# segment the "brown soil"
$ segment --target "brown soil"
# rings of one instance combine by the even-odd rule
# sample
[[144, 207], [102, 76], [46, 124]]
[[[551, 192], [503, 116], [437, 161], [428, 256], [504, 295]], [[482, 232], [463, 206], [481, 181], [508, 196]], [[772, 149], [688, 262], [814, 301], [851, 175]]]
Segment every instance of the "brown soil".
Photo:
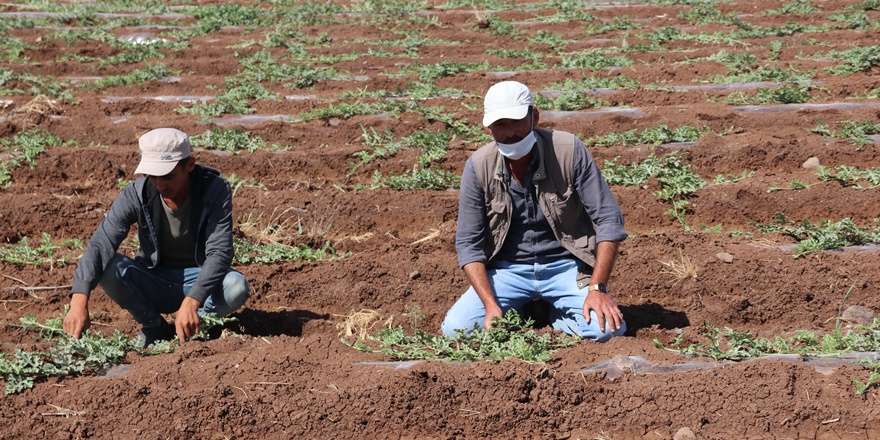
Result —
[[[779, 211], [791, 219], [839, 220], [847, 217], [864, 227], [880, 216], [880, 194], [826, 182], [801, 191], [766, 191], [794, 180], [817, 183], [815, 171], [800, 167], [807, 158], [817, 156], [824, 166], [880, 167], [880, 147], [827, 139], [811, 131], [821, 120], [835, 129], [837, 120], [877, 120], [876, 99], [850, 99], [880, 86], [875, 70], [837, 77], [822, 69], [837, 64], [811, 54], [876, 44], [877, 31], [838, 31], [748, 40], [736, 47], [683, 41], [666, 43], [664, 52], [626, 53], [634, 66], [593, 72], [578, 69], [526, 71], [510, 76], [538, 91], [551, 84], [588, 75], [626, 75], [645, 85], [693, 86], [693, 79], [728, 73], [726, 66], [712, 61], [680, 63], [724, 50], [754, 52], [762, 63], [815, 72], [812, 103], [867, 103], [854, 109], [806, 108], [769, 113], [743, 111], [719, 101], [730, 91], [621, 90], [602, 99], [642, 110], [644, 115], [602, 114], [584, 118], [542, 118], [542, 126], [592, 136], [665, 124], [673, 128], [686, 124], [733, 130], [724, 136], [704, 135], [686, 156], [708, 182], [719, 174], [755, 173], [733, 184], [707, 186], [693, 197], [687, 221], [696, 227], [722, 225], [723, 233], [685, 231], [654, 195], [657, 185], [612, 188], [622, 206], [631, 238], [623, 243], [611, 287], [627, 318], [629, 334], [605, 344], [584, 342], [558, 351], [550, 362], [538, 365], [517, 361], [463, 363], [423, 362], [403, 368], [361, 363], [389, 361], [388, 357], [356, 351], [339, 341], [337, 324], [353, 312], [370, 308], [408, 327], [407, 313], [417, 307], [425, 317], [422, 328], [437, 333], [445, 312], [468, 286], [455, 258], [457, 191], [355, 190], [371, 182], [375, 170], [387, 175], [411, 170], [420, 151], [408, 151], [373, 161], [348, 175], [352, 154], [363, 149], [362, 126], [403, 135], [446, 127], [412, 112], [386, 119], [368, 116], [294, 123], [271, 121], [245, 127], [268, 143], [291, 146], [285, 153], [197, 154], [202, 163], [262, 183], [267, 189], [243, 187], [234, 196], [237, 224], [256, 219], [301, 220], [306, 233], [294, 241], [315, 246], [327, 240], [348, 258], [318, 264], [292, 263], [239, 266], [254, 290], [231, 336], [186, 344], [172, 354], [129, 357], [130, 369], [111, 376], [90, 375], [42, 381], [30, 390], [0, 399], [0, 437], [11, 438], [330, 438], [370, 436], [380, 438], [670, 438], [685, 427], [701, 438], [880, 438], [878, 393], [855, 396], [853, 380], [867, 381], [868, 371], [853, 365], [821, 370], [802, 362], [763, 360], [727, 364], [706, 370], [637, 374], [629, 370], [617, 378], [580, 370], [618, 356], [640, 356], [661, 367], [690, 361], [654, 346], [654, 339], [669, 344], [682, 332], [695, 337], [706, 330], [706, 322], [768, 337], [786, 336], [801, 328], [825, 333], [834, 327], [842, 303], [880, 310], [878, 252], [828, 251], [794, 259], [787, 236], [758, 234], [751, 222], [768, 223]], [[13, 244], [25, 237], [89, 238], [118, 193], [117, 180], [130, 179], [137, 162], [136, 137], [154, 127], [172, 126], [194, 135], [215, 127], [175, 111], [181, 104], [138, 98], [165, 95], [210, 95], [240, 69], [235, 53], [253, 54], [263, 47], [230, 48], [248, 40], [263, 41], [264, 30], [227, 29], [191, 40], [189, 48], [158, 60], [181, 72], [179, 82], [157, 82], [96, 92], [76, 87], [77, 105], [62, 103], [39, 114], [17, 114], [34, 96], [10, 95], [0, 133], [7, 137], [36, 126], [80, 145], [50, 147], [32, 167], [15, 170], [11, 186], [0, 190], [0, 239]], [[686, 7], [630, 5], [588, 10], [605, 22], [625, 15], [643, 28], [588, 36], [582, 22], [518, 25], [524, 36], [516, 40], [480, 29], [474, 11], [430, 9], [438, 25], [417, 25], [426, 37], [464, 43], [420, 47], [418, 58], [366, 56], [332, 66], [366, 81], [321, 81], [310, 89], [296, 90], [268, 81], [264, 86], [283, 95], [312, 95], [314, 99], [254, 102], [257, 113], [294, 115], [338, 101], [342, 91], [400, 89], [413, 77], [395, 76], [402, 64], [430, 65], [444, 60], [483, 62], [513, 70], [521, 61], [486, 54], [487, 48], [531, 48], [544, 51], [551, 66], [560, 60], [548, 47], [529, 43], [527, 37], [546, 30], [570, 40], [565, 52], [617, 46], [627, 31], [629, 44], [646, 43], [633, 35], [673, 26], [710, 34], [733, 29], [715, 24], [694, 27], [678, 16]], [[61, 61], [63, 55], [111, 56], [120, 50], [98, 41], [58, 42], [47, 38], [52, 28], [7, 30], [30, 46], [23, 54], [27, 62], [2, 62], [0, 68], [59, 78], [122, 74], [145, 64], [98, 67], [96, 62]], [[333, 41], [309, 49], [314, 56], [365, 52], [377, 48], [364, 41], [397, 38], [381, 26], [350, 15], [344, 24], [301, 28], [310, 39], [326, 33]], [[462, 89], [473, 97], [429, 101], [479, 125], [482, 94], [502, 77], [485, 71], [438, 78], [437, 85]], [[66, 290], [28, 293], [3, 288], [0, 320], [12, 324], [28, 312], [42, 319], [58, 316], [67, 300]], [[0, 287], [69, 285], [74, 265], [30, 266], [0, 263]], [[758, 26], [781, 26], [792, 20], [815, 25], [831, 23], [826, 13], [809, 16], [765, 16], [758, 13], [782, 2], [740, 2], [721, 5], [722, 12], [748, 13], [743, 19]], [[90, 301], [97, 331], [137, 333], [136, 323], [97, 290]], [[600, 164], [619, 156], [624, 164], [667, 150], [620, 146], [590, 148]], [[458, 174], [478, 144], [455, 139], [438, 166]], [[0, 328], [2, 352], [31, 347], [37, 336], [9, 324]], [[686, 257], [697, 266], [697, 277], [678, 281], [665, 264]], [[530, 12], [496, 12], [497, 17], [516, 22], [556, 12], [551, 8]], [[776, 39], [785, 43], [778, 59], [767, 61], [767, 44]], [[851, 2], [817, 1], [823, 11], [838, 11]], [[159, 29], [117, 29], [119, 36], [140, 31], [169, 36]], [[106, 103], [109, 96], [131, 96], [137, 99]], [[721, 251], [734, 256], [730, 264], [715, 257]], [[285, 48], [271, 48], [277, 59], [285, 59]]]

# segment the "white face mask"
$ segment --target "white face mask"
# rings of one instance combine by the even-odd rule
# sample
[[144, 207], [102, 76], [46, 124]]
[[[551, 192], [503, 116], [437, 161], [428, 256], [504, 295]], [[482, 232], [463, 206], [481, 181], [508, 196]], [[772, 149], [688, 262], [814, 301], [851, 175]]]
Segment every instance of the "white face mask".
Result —
[[536, 141], [534, 131], [530, 131], [528, 135], [518, 142], [511, 144], [506, 144], [495, 141], [500, 153], [505, 157], [512, 160], [516, 160], [525, 156], [530, 152]]

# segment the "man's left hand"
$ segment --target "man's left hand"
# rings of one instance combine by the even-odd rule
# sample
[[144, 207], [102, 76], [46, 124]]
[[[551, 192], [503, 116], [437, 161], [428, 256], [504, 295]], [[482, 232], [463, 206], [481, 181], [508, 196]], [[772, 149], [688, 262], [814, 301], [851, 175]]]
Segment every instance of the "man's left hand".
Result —
[[599, 328], [604, 331], [607, 323], [610, 332], [618, 331], [624, 321], [622, 313], [610, 295], [595, 290], [590, 292], [584, 302], [583, 309], [585, 321], [589, 324], [591, 320], [590, 311], [594, 311], [598, 319]]
[[201, 305], [198, 301], [190, 297], [186, 297], [183, 301], [180, 308], [176, 313], [175, 322], [176, 333], [181, 343], [185, 342], [191, 337], [199, 332], [200, 320], [197, 310]]

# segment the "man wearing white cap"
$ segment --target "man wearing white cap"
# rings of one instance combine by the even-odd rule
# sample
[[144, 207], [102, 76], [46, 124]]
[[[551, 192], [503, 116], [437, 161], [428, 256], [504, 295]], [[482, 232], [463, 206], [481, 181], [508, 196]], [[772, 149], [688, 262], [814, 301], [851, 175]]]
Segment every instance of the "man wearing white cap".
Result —
[[[74, 274], [68, 312], [63, 321], [64, 332], [78, 339], [90, 325], [88, 302], [90, 292], [99, 284], [110, 298], [129, 312], [141, 326], [139, 343], [146, 347], [158, 340], [170, 340], [176, 334], [182, 343], [199, 331], [200, 315], [210, 313], [224, 317], [241, 307], [249, 296], [247, 282], [242, 274], [231, 269], [233, 254], [231, 189], [218, 171], [195, 163], [188, 135], [176, 129], [160, 127], [139, 137], [141, 159], [135, 173], [144, 175], [128, 185], [113, 203], [107, 215], [91, 238]], [[116, 252], [136, 222], [140, 247], [133, 259]], [[175, 313], [174, 327], [162, 317], [163, 313]]]
[[458, 260], [472, 285], [449, 310], [442, 325], [443, 334], [455, 336], [457, 330], [471, 331], [479, 327], [488, 328], [509, 309], [521, 310], [526, 303], [540, 298], [551, 305], [550, 321], [553, 328], [591, 340], [606, 341], [627, 331], [622, 313], [610, 295], [607, 286], [620, 242], [627, 237], [620, 209], [591, 155], [581, 140], [571, 133], [535, 128], [540, 116], [529, 89], [519, 82], [505, 81], [493, 85], [485, 95], [483, 124], [495, 140], [480, 148], [467, 162], [462, 176], [456, 242]]

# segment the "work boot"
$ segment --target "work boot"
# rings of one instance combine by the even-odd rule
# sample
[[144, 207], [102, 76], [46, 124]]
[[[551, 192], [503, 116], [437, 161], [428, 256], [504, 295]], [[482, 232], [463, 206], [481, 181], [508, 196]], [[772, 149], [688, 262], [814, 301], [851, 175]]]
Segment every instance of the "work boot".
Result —
[[150, 328], [144, 327], [140, 330], [137, 341], [137, 345], [145, 349], [157, 341], [167, 341], [173, 339], [176, 333], [175, 328], [163, 319], [159, 327], [152, 327]]

